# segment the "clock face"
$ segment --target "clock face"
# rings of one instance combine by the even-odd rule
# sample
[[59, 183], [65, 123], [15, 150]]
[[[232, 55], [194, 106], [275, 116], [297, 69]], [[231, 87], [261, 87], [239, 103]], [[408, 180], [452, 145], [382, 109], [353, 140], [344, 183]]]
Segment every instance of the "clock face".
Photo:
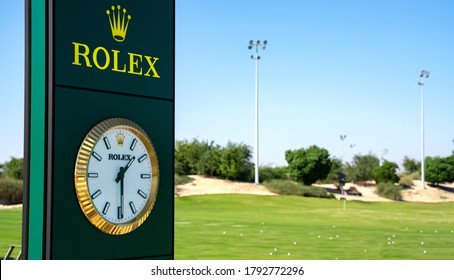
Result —
[[131, 232], [143, 223], [151, 211], [155, 202], [158, 188], [158, 162], [154, 148], [145, 132], [137, 124], [125, 119], [115, 118], [106, 120], [96, 125], [86, 136], [80, 148], [75, 170], [75, 185], [80, 207], [89, 221], [96, 227], [103, 232], [116, 235]]

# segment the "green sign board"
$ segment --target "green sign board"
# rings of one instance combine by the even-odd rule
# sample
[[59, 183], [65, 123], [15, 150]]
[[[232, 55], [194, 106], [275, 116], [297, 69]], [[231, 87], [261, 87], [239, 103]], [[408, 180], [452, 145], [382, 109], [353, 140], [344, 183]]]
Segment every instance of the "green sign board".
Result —
[[23, 250], [25, 259], [173, 259], [173, 215], [174, 87], [174, 1], [120, 1], [82, 0], [76, 2], [63, 0], [43, 1], [27, 1], [28, 24], [27, 40], [26, 134]]

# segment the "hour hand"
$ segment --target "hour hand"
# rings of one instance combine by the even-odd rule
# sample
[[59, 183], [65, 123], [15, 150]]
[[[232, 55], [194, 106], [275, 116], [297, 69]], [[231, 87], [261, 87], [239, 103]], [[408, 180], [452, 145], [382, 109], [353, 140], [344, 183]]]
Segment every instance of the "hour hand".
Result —
[[118, 174], [117, 175], [116, 179], [115, 180], [117, 184], [120, 180], [123, 180], [124, 176], [124, 168], [122, 167], [120, 167], [120, 170]]
[[135, 159], [135, 156], [133, 156], [128, 162], [125, 167], [120, 167], [120, 170], [115, 180], [116, 182], [117, 183], [124, 178], [124, 175], [125, 173], [131, 165]]

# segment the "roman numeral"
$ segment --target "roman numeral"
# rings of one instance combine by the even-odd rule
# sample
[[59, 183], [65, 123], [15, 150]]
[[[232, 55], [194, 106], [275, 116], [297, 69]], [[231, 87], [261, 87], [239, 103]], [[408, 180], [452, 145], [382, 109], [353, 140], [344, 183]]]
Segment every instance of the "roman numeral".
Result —
[[146, 159], [147, 158], [147, 154], [145, 154], [141, 156], [138, 160], [139, 164], [140, 163]]
[[110, 149], [111, 147], [109, 140], [107, 137], [104, 137], [103, 140], [107, 149]]
[[151, 174], [141, 174], [141, 179], [150, 179], [151, 178]]
[[147, 194], [141, 190], [138, 190], [138, 194], [143, 198], [146, 199], [147, 198]]
[[98, 173], [88, 173], [88, 178], [98, 178]]
[[101, 190], [98, 190], [90, 196], [92, 197], [90, 198], [95, 199], [96, 198], [102, 193]]
[[92, 152], [93, 157], [97, 160], [100, 161], [102, 160], [102, 158], [98, 153], [94, 152]]
[[131, 144], [130, 146], [130, 150], [133, 151], [134, 150], [137, 143], [137, 141], [138, 140], [134, 139]]
[[108, 202], [106, 202], [102, 211], [103, 214], [106, 215], [109, 209], [110, 205], [110, 203]]
[[132, 213], [133, 212], [134, 215], [137, 211], [133, 202], [132, 201], [129, 203]]

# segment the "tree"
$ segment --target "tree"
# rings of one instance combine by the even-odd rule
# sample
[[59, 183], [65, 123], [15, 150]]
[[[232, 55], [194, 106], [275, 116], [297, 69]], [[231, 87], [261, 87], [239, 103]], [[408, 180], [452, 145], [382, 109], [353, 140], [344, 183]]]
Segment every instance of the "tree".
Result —
[[201, 150], [200, 158], [197, 164], [196, 163], [197, 174], [208, 176], [219, 176], [219, 172], [220, 158], [221, 149], [219, 145], [215, 145], [213, 140], [209, 144], [206, 142]]
[[179, 175], [191, 175], [193, 174], [217, 177], [230, 180], [247, 181], [251, 181], [254, 164], [251, 162], [252, 152], [250, 147], [244, 144], [237, 144], [230, 142], [223, 148], [213, 142], [194, 140], [190, 142], [186, 140], [182, 141], [177, 141], [175, 147], [175, 173]]
[[287, 180], [288, 178], [288, 167], [273, 167], [269, 165], [264, 165], [259, 167], [259, 178], [260, 182], [263, 182], [273, 180]]
[[11, 178], [21, 180], [23, 180], [23, 171], [24, 167], [23, 158], [19, 158], [11, 157], [10, 161], [4, 163], [3, 170], [4, 168], [4, 175]]
[[425, 177], [426, 181], [432, 182], [436, 185], [443, 182], [454, 182], [454, 154], [446, 158], [438, 157], [427, 157], [425, 163], [425, 170], [426, 172]]
[[339, 173], [342, 172], [343, 172], [344, 167], [341, 159], [339, 159], [334, 157], [332, 158], [331, 159], [331, 163], [332, 163], [329, 174], [327, 176], [327, 181], [331, 182], [329, 183], [336, 182], [337, 182], [339, 178]]
[[414, 159], [408, 158], [410, 157], [405, 156], [403, 160], [403, 164], [404, 170], [406, 174], [410, 174], [415, 172], [419, 172], [420, 170], [420, 162], [419, 162]]
[[219, 172], [221, 177], [228, 180], [251, 181], [254, 167], [254, 165], [251, 161], [252, 156], [252, 152], [250, 147], [242, 143], [240, 144], [236, 144], [229, 141], [226, 147], [222, 148], [220, 152], [219, 167]]
[[373, 178], [376, 182], [378, 184], [383, 182], [384, 183], [388, 182], [395, 183], [399, 181], [399, 177], [396, 174], [396, 170], [398, 169], [398, 165], [396, 163], [387, 161], [385, 160], [380, 167], [375, 167], [372, 171], [372, 176]]
[[370, 153], [366, 155], [362, 155], [358, 154], [353, 157], [352, 164], [347, 164], [346, 175], [354, 181], [366, 181], [372, 179], [372, 170], [377, 167], [379, 167], [379, 163], [380, 161], [378, 157]]
[[318, 147], [314, 145], [306, 149], [303, 148], [294, 150], [287, 150], [285, 153], [285, 157], [289, 167], [289, 171], [290, 177], [296, 181], [300, 181], [307, 185], [310, 185], [314, 183], [318, 180], [325, 179], [329, 173], [331, 168], [331, 161], [329, 157], [329, 153], [326, 149]]
[[191, 175], [193, 174], [211, 176], [218, 176], [220, 148], [219, 145], [215, 145], [213, 141], [210, 142], [206, 141], [201, 141], [194, 139], [191, 143], [186, 140], [182, 141], [177, 141], [175, 147], [175, 173], [179, 175]]

